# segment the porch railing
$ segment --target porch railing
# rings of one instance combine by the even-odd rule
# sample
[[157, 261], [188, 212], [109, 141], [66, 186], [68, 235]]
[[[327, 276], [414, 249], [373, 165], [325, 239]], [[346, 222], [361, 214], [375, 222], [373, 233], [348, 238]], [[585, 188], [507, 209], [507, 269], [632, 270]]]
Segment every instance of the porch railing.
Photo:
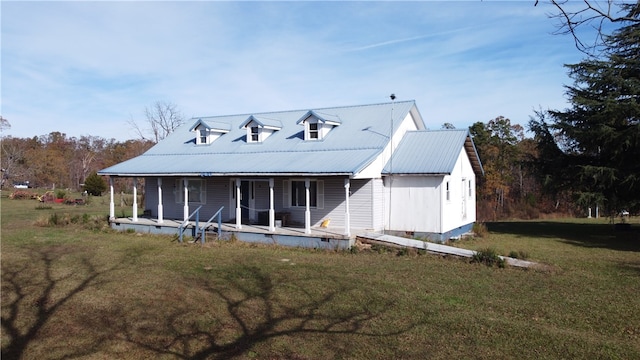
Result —
[[190, 219], [195, 216], [195, 231], [193, 235], [195, 239], [196, 238], [198, 233], [199, 225], [199, 212], [202, 207], [202, 205], [201, 205], [187, 217], [180, 226], [179, 229], [179, 242], [182, 243], [183, 239], [183, 237], [184, 229], [189, 226]]
[[182, 242], [183, 240], [184, 229], [188, 227], [191, 219], [195, 216], [195, 225], [193, 231], [193, 238], [196, 239], [198, 238], [198, 234], [200, 233], [200, 240], [203, 245], [205, 241], [205, 236], [207, 228], [211, 225], [213, 219], [217, 217], [217, 232], [219, 237], [221, 236], [222, 226], [221, 216], [224, 206], [221, 207], [203, 226], [199, 226], [199, 213], [202, 206], [200, 206], [179, 226], [179, 242]]
[[218, 238], [222, 237], [221, 236], [222, 228], [221, 229], [222, 223], [221, 218], [222, 210], [224, 209], [224, 205], [202, 226], [201, 231], [201, 243], [204, 244], [205, 240], [206, 229], [210, 226], [213, 219], [217, 217], [217, 225], [218, 223], [217, 230]]

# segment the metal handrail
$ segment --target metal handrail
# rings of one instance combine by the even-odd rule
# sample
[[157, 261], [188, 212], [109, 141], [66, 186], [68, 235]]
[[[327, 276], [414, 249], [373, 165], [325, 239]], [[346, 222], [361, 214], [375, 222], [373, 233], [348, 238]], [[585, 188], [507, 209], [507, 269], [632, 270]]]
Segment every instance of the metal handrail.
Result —
[[188, 226], [189, 225], [189, 221], [195, 214], [196, 216], [195, 232], [194, 237], [198, 237], [197, 236], [199, 225], [199, 212], [202, 207], [202, 205], [201, 205], [188, 216], [179, 227], [179, 242], [182, 243], [183, 237], [184, 228]]
[[217, 230], [218, 236], [219, 239], [221, 236], [221, 215], [222, 211], [224, 208], [224, 206], [222, 206], [205, 224], [201, 227], [202, 233], [201, 239], [201, 243], [204, 244], [205, 240], [205, 238], [206, 228], [210, 225], [212, 220], [216, 217], [217, 217], [218, 226]]

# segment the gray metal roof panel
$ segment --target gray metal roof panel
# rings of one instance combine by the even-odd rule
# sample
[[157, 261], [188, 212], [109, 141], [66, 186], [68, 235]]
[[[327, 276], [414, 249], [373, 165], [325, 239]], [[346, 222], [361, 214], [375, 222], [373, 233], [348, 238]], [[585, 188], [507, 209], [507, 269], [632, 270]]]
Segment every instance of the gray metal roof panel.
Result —
[[[185, 125], [181, 127], [140, 156], [100, 171], [104, 175], [113, 175], [124, 174], [131, 175], [160, 174], [257, 173], [357, 173], [372, 161], [384, 148], [389, 140], [391, 117], [393, 113], [396, 129], [407, 114], [415, 108], [415, 101], [406, 101], [393, 103], [314, 109], [316, 113], [328, 114], [341, 120], [341, 125], [332, 129], [324, 139], [317, 141], [304, 141], [303, 136], [304, 130], [295, 123], [310, 110], [303, 110], [196, 118], [208, 123], [219, 123], [230, 124], [230, 131], [220, 137], [210, 144], [196, 145], [194, 133], [189, 131], [190, 125]], [[262, 143], [246, 143], [246, 130], [239, 127], [251, 114], [258, 118], [277, 119], [282, 124], [282, 128], [272, 134]], [[425, 126], [419, 117], [420, 126]]]
[[383, 173], [387, 174], [391, 173], [396, 174], [450, 174], [454, 168], [456, 162], [460, 153], [463, 149], [469, 135], [468, 130], [434, 130], [432, 131], [411, 131], [406, 133], [397, 148], [391, 159], [384, 168]]

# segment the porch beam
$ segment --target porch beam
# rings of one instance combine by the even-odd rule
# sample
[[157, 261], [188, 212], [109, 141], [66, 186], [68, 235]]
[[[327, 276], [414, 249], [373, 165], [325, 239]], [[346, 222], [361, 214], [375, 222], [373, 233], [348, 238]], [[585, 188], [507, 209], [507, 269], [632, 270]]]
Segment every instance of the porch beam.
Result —
[[350, 236], [350, 206], [349, 202], [350, 194], [350, 180], [351, 179], [347, 178], [344, 180], [345, 198], [345, 232], [343, 233], [347, 236]]
[[163, 223], [163, 208], [162, 187], [162, 178], [158, 176], [157, 181], [158, 200], [157, 211], [157, 222], [159, 223]]
[[109, 179], [110, 196], [109, 211], [109, 218], [111, 219], [115, 219], [115, 214], [114, 195], [114, 184], [113, 177], [110, 176]]
[[274, 198], [274, 179], [270, 177], [269, 182], [269, 231], [271, 232], [275, 232], [275, 219]]
[[236, 201], [236, 229], [240, 229], [242, 228], [241, 219], [242, 214], [241, 205], [241, 181], [238, 177], [235, 181]]
[[306, 177], [305, 182], [305, 231], [306, 235], [311, 233], [311, 229], [310, 204], [310, 179]]
[[132, 221], [137, 223], [138, 219], [138, 213], [137, 192], [137, 179], [135, 176], [133, 179], [133, 192], [132, 217]]

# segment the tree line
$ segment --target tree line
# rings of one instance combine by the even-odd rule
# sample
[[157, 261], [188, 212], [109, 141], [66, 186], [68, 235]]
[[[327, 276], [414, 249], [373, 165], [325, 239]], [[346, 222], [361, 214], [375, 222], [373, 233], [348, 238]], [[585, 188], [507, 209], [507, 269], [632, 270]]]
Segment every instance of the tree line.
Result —
[[[21, 138], [6, 136], [2, 138], [0, 160], [2, 167], [2, 188], [10, 188], [17, 184], [27, 184], [32, 187], [54, 189], [59, 188], [64, 189], [81, 190], [86, 178], [101, 169], [111, 166], [141, 154], [150, 148], [155, 143], [144, 139], [121, 141], [94, 136], [68, 137], [65, 133], [55, 132], [30, 138]], [[119, 183], [119, 188], [126, 185]]]

